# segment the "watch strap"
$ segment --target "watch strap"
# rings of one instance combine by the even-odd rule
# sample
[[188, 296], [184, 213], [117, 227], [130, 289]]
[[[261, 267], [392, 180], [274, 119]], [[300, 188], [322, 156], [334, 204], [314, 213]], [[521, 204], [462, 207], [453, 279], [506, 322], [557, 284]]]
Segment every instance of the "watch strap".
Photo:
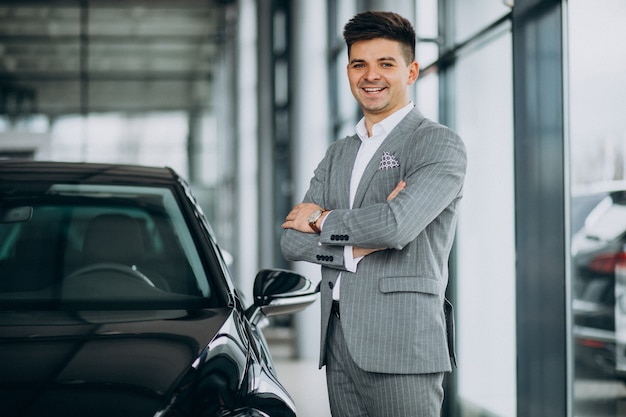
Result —
[[322, 232], [321, 231], [317, 226], [316, 224], [317, 222], [326, 210], [320, 210], [317, 216], [309, 221], [309, 225], [314, 232], [318, 234]]

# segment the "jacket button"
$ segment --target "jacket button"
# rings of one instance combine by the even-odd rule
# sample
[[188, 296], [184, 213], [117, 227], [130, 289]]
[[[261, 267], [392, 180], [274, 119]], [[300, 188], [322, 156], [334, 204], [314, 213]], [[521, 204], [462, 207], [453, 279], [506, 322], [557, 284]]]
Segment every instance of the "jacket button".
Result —
[[330, 289], [333, 289], [334, 288], [334, 284], [333, 282], [329, 282], [328, 284]]

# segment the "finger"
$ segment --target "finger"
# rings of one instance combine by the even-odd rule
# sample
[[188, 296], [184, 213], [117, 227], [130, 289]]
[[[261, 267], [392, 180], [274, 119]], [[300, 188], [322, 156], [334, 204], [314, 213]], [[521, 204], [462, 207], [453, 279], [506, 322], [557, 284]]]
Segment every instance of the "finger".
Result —
[[391, 200], [397, 197], [397, 195], [405, 188], [406, 184], [407, 183], [401, 180], [392, 191], [387, 198], [387, 200]]
[[286, 220], [292, 220], [296, 218], [297, 216], [297, 211], [298, 210], [294, 209], [290, 211], [286, 217]]

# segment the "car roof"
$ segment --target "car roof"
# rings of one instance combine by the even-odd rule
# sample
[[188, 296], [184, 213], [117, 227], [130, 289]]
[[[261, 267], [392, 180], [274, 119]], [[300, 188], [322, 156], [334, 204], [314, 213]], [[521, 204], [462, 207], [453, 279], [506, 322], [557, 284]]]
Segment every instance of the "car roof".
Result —
[[5, 181], [32, 181], [107, 184], [158, 185], [173, 185], [179, 182], [180, 178], [170, 167], [154, 167], [125, 164], [70, 162], [44, 161], [18, 160], [1, 160], [0, 165], [0, 180]]

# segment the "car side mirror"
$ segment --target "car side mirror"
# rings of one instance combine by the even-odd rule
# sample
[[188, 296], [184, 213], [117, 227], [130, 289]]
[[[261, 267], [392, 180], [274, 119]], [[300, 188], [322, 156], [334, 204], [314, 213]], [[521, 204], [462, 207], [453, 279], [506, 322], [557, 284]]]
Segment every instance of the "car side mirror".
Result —
[[319, 288], [314, 287], [312, 281], [297, 273], [289, 270], [279, 269], [265, 269], [258, 272], [255, 278], [253, 289], [253, 295], [254, 301], [253, 305], [246, 310], [246, 315], [253, 325], [258, 325], [262, 318], [285, 314], [295, 313], [304, 309], [316, 301]]

